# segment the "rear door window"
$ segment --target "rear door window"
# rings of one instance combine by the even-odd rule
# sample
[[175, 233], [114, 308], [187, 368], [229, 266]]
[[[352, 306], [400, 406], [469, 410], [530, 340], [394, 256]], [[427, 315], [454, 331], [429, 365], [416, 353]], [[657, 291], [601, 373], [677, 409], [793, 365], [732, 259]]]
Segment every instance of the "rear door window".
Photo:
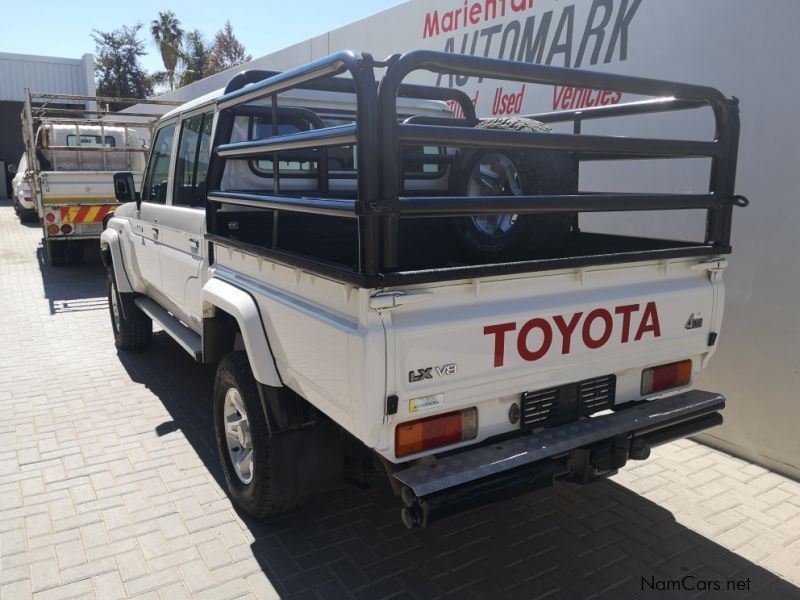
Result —
[[207, 175], [210, 155], [211, 137], [211, 130], [213, 119], [213, 113], [204, 113], [189, 117], [182, 122], [177, 160], [173, 204], [187, 206], [203, 206], [205, 197]]

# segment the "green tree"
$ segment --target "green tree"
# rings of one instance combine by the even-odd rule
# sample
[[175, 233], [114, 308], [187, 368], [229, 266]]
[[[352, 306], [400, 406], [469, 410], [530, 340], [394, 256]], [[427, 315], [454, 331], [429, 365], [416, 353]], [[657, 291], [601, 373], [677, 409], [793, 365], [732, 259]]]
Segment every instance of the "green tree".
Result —
[[209, 74], [216, 73], [239, 65], [252, 60], [252, 56], [246, 53], [245, 49], [235, 36], [230, 21], [226, 21], [224, 28], [216, 33], [213, 47], [209, 56]]
[[[146, 54], [144, 42], [137, 38], [142, 25], [138, 24], [132, 27], [124, 26], [111, 32], [93, 31], [93, 36], [96, 46], [95, 70], [97, 91], [98, 95], [121, 97], [144, 98], [151, 94], [153, 90], [148, 76], [138, 60]], [[118, 110], [124, 106], [113, 107]]]
[[160, 51], [166, 74], [166, 79], [169, 83], [170, 89], [174, 89], [175, 81], [175, 72], [180, 58], [184, 33], [180, 22], [172, 11], [160, 11], [158, 19], [152, 20], [150, 29], [153, 40], [158, 47]]
[[209, 64], [210, 54], [212, 47], [207, 43], [199, 30], [196, 29], [186, 34], [184, 41], [184, 50], [181, 57], [183, 65], [183, 70], [180, 75], [179, 82], [179, 86], [184, 86], [201, 79], [209, 74]]

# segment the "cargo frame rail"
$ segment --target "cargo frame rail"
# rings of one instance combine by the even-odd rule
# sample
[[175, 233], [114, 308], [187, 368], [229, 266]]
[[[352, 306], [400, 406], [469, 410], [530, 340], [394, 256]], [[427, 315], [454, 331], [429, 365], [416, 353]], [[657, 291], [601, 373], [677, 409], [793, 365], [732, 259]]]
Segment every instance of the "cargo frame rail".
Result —
[[[734, 193], [740, 127], [738, 101], [706, 86], [423, 50], [376, 61], [368, 54], [339, 52], [285, 72], [249, 71], [232, 78], [216, 105], [219, 111], [208, 178], [207, 229], [213, 258], [214, 243], [229, 246], [314, 273], [369, 288], [437, 280], [458, 279], [598, 264], [729, 254], [733, 206], [747, 206], [747, 200]], [[400, 219], [510, 213], [515, 214], [672, 210], [706, 210], [705, 241], [694, 243], [663, 240], [668, 247], [607, 253], [417, 270], [402, 270], [398, 256]], [[581, 192], [567, 195], [467, 196], [413, 194], [404, 190], [405, 147], [424, 145], [452, 148], [539, 149], [571, 152], [580, 161], [697, 158], [711, 159], [708, 193], [685, 194]], [[572, 122], [573, 133], [533, 133], [473, 128], [478, 121], [471, 99], [461, 90], [404, 83], [406, 78], [417, 71], [544, 85], [566, 85], [654, 97], [649, 100], [529, 116], [545, 123]], [[356, 269], [280, 249], [276, 243], [281, 212], [300, 212], [354, 219], [358, 222], [358, 265]], [[711, 107], [716, 132], [712, 141], [587, 135], [581, 132], [585, 120], [699, 109]], [[354, 93], [357, 109], [353, 123], [279, 135], [279, 94], [295, 89]], [[226, 238], [217, 225], [217, 209], [226, 204], [275, 210], [272, 248]], [[272, 192], [221, 191], [221, 183], [227, 160], [273, 160]], [[281, 192], [280, 152], [306, 152], [317, 160], [318, 192], [308, 194]], [[326, 149], [355, 145], [357, 162], [355, 198], [332, 197], [329, 190], [330, 171]], [[234, 117], [252, 107], [248, 103], [266, 100], [271, 115], [272, 135], [261, 139], [230, 143]], [[416, 116], [400, 122], [397, 98], [451, 101], [460, 107], [463, 118]], [[378, 84], [375, 69], [386, 69]]]

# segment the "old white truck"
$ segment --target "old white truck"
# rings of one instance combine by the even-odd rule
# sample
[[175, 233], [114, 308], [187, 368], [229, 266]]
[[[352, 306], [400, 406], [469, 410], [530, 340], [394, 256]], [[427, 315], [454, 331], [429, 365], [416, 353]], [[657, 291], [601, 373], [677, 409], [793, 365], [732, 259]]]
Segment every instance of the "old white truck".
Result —
[[82, 261], [84, 245], [89, 240], [96, 241], [102, 231], [104, 220], [116, 205], [113, 183], [113, 173], [122, 169], [133, 172], [138, 182], [144, 169], [150, 126], [159, 115], [129, 112], [121, 115], [101, 106], [138, 103], [172, 105], [177, 103], [166, 101], [39, 93], [27, 90], [21, 117], [25, 154], [25, 166], [21, 183], [29, 188], [28, 198], [35, 212], [24, 206], [20, 216], [27, 219], [38, 217], [42, 222], [44, 254], [50, 265]]
[[[405, 526], [428, 525], [441, 516], [564, 480], [585, 483], [614, 474], [629, 459], [646, 459], [651, 446], [720, 424], [725, 400], [719, 393], [693, 389], [696, 376], [715, 351], [721, 326], [732, 209], [747, 202], [734, 192], [738, 131], [738, 104], [709, 87], [418, 50], [378, 63], [365, 53], [341, 52], [283, 73], [252, 71], [235, 76], [226, 88], [171, 111], [158, 122], [140, 195], [129, 172], [114, 175], [119, 206], [101, 236], [113, 332], [118, 348], [136, 350], [151, 341], [153, 319], [197, 361], [218, 364], [213, 394], [216, 436], [229, 494], [239, 509], [258, 517], [288, 510], [343, 472], [344, 454], [356, 447], [380, 460], [400, 501]], [[404, 83], [417, 70], [539, 85], [568, 85], [651, 97], [627, 104], [502, 119], [479, 119], [469, 98], [457, 90]], [[710, 167], [710, 186], [704, 193], [597, 193], [579, 188], [581, 162], [663, 159], [704, 159]], [[688, 210], [706, 219], [704, 239], [691, 241], [593, 233], [581, 229], [580, 213]], [[705, 108], [717, 127], [712, 141], [586, 135], [580, 125], [591, 120], [694, 111]]]

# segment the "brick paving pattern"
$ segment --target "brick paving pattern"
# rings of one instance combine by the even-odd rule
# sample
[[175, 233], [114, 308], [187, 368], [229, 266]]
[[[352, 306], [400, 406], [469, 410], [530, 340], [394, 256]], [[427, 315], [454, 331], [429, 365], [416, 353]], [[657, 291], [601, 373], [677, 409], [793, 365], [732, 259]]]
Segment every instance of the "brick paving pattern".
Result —
[[196, 364], [161, 331], [147, 353], [117, 353], [113, 343], [106, 306], [104, 273], [100, 263], [52, 269], [43, 265], [39, 227], [20, 225], [7, 202], [0, 205], [0, 591], [1, 599], [136, 598], [146, 599], [313, 598], [650, 598], [642, 578], [666, 581], [690, 575], [698, 580], [750, 580], [750, 590], [706, 595], [703, 591], [657, 593], [657, 598], [800, 598], [800, 484], [688, 440], [657, 448], [649, 462], [633, 464], [613, 479], [583, 488], [564, 485], [441, 521], [429, 530], [407, 532], [399, 522], [398, 503], [383, 482], [364, 490], [349, 485], [313, 499], [302, 511], [270, 521], [252, 522], [237, 515], [223, 491], [209, 414], [212, 368]]

